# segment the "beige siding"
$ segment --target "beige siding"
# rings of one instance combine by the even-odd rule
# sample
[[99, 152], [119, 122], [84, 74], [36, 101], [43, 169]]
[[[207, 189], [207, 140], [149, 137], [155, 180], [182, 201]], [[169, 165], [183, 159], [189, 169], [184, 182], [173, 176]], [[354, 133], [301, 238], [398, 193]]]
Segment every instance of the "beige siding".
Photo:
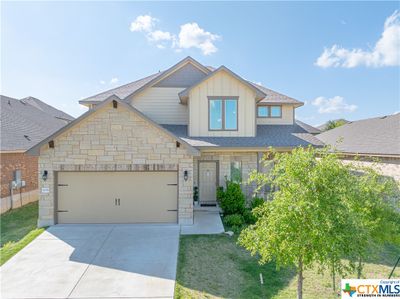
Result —
[[[189, 108], [190, 121], [189, 126], [189, 134], [192, 136], [255, 136], [256, 132], [255, 117], [255, 92], [247, 86], [235, 78], [223, 71], [221, 71], [208, 79], [190, 91], [188, 104]], [[209, 123], [208, 116], [208, 96], [238, 96], [238, 131], [209, 131], [208, 128]]]
[[279, 125], [284, 124], [293, 124], [294, 118], [294, 107], [291, 105], [282, 105], [282, 117], [280, 118], [257, 118], [257, 123], [258, 125], [271, 124], [275, 124]]
[[131, 99], [131, 104], [140, 111], [159, 124], [188, 124], [188, 109], [187, 105], [180, 104], [178, 93], [185, 88], [174, 88], [152, 87], [145, 90]]

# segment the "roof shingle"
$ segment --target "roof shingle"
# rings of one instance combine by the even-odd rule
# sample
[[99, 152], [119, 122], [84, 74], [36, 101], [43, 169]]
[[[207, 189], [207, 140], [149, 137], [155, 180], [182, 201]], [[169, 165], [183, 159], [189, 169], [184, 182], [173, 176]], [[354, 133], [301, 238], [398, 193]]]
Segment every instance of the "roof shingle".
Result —
[[366, 119], [352, 122], [316, 135], [316, 137], [325, 143], [334, 147], [339, 151], [345, 153], [359, 154], [376, 155], [393, 155], [400, 156], [400, 113], [396, 113], [398, 114], [381, 117]]
[[73, 117], [44, 103], [37, 99], [33, 98], [28, 98], [20, 100], [0, 95], [1, 99], [0, 109], [1, 115], [1, 124], [0, 128], [1, 134], [0, 151], [25, 151], [35, 144], [67, 124]]

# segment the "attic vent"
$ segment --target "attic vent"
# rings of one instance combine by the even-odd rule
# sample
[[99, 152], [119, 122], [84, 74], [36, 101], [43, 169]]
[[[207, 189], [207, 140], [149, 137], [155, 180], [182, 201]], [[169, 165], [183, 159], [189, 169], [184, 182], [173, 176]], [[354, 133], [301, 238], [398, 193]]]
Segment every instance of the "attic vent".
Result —
[[113, 108], [117, 108], [118, 104], [119, 103], [115, 100], [111, 101], [113, 102]]
[[52, 140], [50, 142], [49, 140], [48, 146], [49, 144], [49, 148], [54, 148], [54, 141]]
[[31, 139], [28, 135], [24, 135], [24, 139], [25, 138], [29, 141], [31, 141]]
[[181, 146], [180, 142], [176, 141], [176, 147], [179, 148], [180, 148], [180, 144]]

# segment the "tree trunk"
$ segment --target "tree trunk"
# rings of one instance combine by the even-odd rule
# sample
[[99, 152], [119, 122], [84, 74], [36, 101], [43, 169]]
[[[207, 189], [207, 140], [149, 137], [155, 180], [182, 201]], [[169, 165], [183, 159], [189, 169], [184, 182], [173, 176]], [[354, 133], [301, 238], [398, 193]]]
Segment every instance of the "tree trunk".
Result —
[[335, 280], [336, 282], [335, 275], [335, 266], [333, 262], [332, 267], [332, 284], [333, 292], [337, 291], [336, 290], [336, 284]]
[[357, 270], [357, 278], [360, 279], [361, 279], [362, 269], [362, 258], [360, 255], [359, 258]]
[[303, 266], [302, 257], [299, 258], [298, 269], [298, 276], [297, 293], [297, 299], [301, 299], [303, 298], [303, 294], [302, 290], [303, 286]]

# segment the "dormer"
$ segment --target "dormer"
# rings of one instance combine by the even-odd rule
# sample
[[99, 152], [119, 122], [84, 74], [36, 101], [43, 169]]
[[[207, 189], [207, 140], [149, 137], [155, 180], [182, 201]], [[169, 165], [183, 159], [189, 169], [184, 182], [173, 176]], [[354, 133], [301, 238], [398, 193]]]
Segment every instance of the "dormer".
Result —
[[265, 98], [266, 94], [255, 86], [237, 75], [224, 66], [221, 66], [196, 84], [179, 93], [182, 104], [188, 105], [189, 114], [188, 135], [193, 136], [238, 137], [252, 137], [256, 136], [256, 108], [257, 102]]

